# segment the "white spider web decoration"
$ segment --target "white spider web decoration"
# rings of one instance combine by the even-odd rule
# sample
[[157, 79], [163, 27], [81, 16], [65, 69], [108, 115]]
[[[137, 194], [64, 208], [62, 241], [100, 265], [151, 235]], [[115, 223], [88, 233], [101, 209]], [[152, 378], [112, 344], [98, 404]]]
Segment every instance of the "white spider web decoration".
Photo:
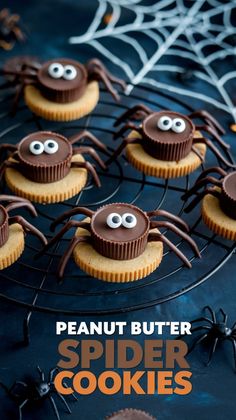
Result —
[[[126, 93], [130, 93], [135, 85], [142, 83], [180, 95], [197, 99], [228, 113], [236, 123], [236, 107], [231, 97], [232, 87], [236, 80], [236, 70], [231, 70], [235, 65], [233, 59], [236, 55], [236, 31], [233, 21], [236, 11], [236, 0], [230, 2], [214, 0], [159, 0], [147, 5], [151, 1], [135, 0], [98, 0], [98, 6], [92, 22], [84, 35], [74, 36], [69, 39], [70, 44], [88, 44], [93, 47], [103, 56], [121, 69], [132, 85], [128, 85]], [[190, 86], [177, 82], [175, 75], [184, 73], [191, 68], [195, 83]], [[225, 73], [224, 59], [232, 60], [232, 67]], [[201, 90], [198, 89], [198, 81], [201, 81]]]

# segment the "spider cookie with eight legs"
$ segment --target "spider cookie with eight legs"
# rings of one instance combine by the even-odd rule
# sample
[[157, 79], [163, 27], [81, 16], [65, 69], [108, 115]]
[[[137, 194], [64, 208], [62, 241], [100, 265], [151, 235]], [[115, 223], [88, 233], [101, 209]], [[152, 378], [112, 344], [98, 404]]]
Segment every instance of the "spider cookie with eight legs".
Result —
[[[184, 176], [192, 172], [201, 165], [205, 158], [207, 147], [223, 162], [230, 165], [212, 141], [206, 137], [202, 136], [201, 132], [205, 132], [209, 135], [224, 149], [230, 148], [219, 136], [224, 133], [223, 129], [215, 119], [207, 111], [198, 111], [194, 112], [188, 116], [172, 111], [163, 111], [155, 112], [143, 105], [137, 105], [127, 111], [116, 121], [115, 126], [131, 118], [137, 119], [139, 117], [143, 118], [141, 125], [137, 126], [131, 122], [125, 123], [121, 129], [115, 135], [115, 139], [121, 136], [128, 130], [132, 130], [128, 137], [124, 138], [121, 144], [114, 153], [107, 163], [111, 163], [125, 148], [128, 161], [137, 169], [147, 175], [168, 179]], [[196, 118], [200, 119], [204, 121], [204, 125], [195, 125], [192, 120]]]
[[[220, 167], [212, 167], [202, 172], [202, 173], [198, 178], [194, 186], [181, 197], [185, 200], [194, 195], [196, 196], [185, 209], [185, 212], [190, 212], [202, 199], [202, 204], [201, 211], [203, 220], [208, 227], [217, 234], [229, 240], [236, 240], [236, 170], [228, 173]], [[218, 178], [212, 176], [213, 172], [220, 177]], [[214, 186], [208, 187], [208, 184], [212, 184]]]
[[27, 106], [37, 115], [49, 120], [60, 121], [69, 121], [78, 119], [90, 113], [95, 107], [99, 99], [99, 88], [98, 81], [103, 82], [108, 92], [112, 95], [115, 100], [119, 100], [119, 96], [112, 83], [116, 84], [125, 89], [125, 83], [111, 74], [105, 67], [100, 60], [94, 58], [90, 60], [84, 65], [75, 60], [64, 58], [51, 60], [41, 64], [34, 61], [30, 64], [28, 60], [22, 64], [21, 70], [10, 70], [5, 66], [0, 72], [4, 76], [15, 76], [11, 84], [16, 86], [17, 90], [15, 101], [16, 103], [23, 92]]
[[8, 186], [15, 194], [39, 203], [54, 203], [66, 200], [79, 193], [86, 184], [88, 171], [91, 174], [96, 185], [100, 187], [100, 181], [96, 171], [93, 165], [85, 160], [83, 154], [89, 154], [101, 168], [105, 170], [105, 165], [97, 153], [94, 148], [82, 145], [73, 147], [73, 144], [86, 137], [96, 145], [101, 150], [106, 151], [106, 146], [88, 131], [85, 130], [68, 138], [57, 133], [46, 131], [41, 131], [30, 134], [21, 140], [18, 145], [6, 144], [0, 145], [0, 154], [4, 152], [11, 152], [10, 158], [4, 161], [0, 168], [0, 179], [5, 173], [5, 179]]
[[[22, 217], [18, 215], [9, 217], [9, 212], [22, 207], [27, 209], [33, 216], [37, 216], [37, 213], [34, 207], [29, 201], [22, 198], [6, 195], [0, 195], [0, 265], [0, 270], [1, 270], [13, 264], [21, 255], [24, 249], [24, 233], [30, 233], [36, 236], [44, 245], [47, 244], [47, 240], [41, 232]], [[9, 203], [4, 205], [1, 203]]]
[[[39, 254], [46, 252], [51, 246], [59, 241], [69, 229], [76, 227], [77, 231], [61, 259], [58, 270], [59, 278], [63, 277], [66, 265], [73, 252], [76, 263], [80, 268], [92, 276], [110, 282], [125, 282], [137, 280], [147, 276], [157, 268], [161, 262], [163, 255], [163, 244], [167, 245], [182, 261], [190, 269], [191, 264], [187, 257], [162, 233], [157, 229], [162, 227], [173, 232], [188, 243], [196, 256], [200, 257], [198, 247], [188, 234], [189, 229], [187, 224], [180, 218], [163, 210], [157, 210], [145, 212], [132, 204], [118, 203], [105, 205], [94, 212], [88, 208], [78, 207], [62, 214], [52, 225], [53, 231], [59, 223], [72, 216], [84, 215], [89, 217], [82, 221], [72, 220], [68, 221], [65, 225], [49, 242]], [[153, 217], [167, 218], [167, 221], [152, 220]]]

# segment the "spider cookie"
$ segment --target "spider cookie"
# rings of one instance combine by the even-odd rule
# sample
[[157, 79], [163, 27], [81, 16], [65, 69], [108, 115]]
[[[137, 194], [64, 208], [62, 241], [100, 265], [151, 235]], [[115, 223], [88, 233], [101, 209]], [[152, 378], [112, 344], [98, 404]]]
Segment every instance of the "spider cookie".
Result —
[[112, 414], [112, 415], [105, 418], [105, 420], [155, 420], [155, 418], [149, 414], [144, 411], [130, 408], [126, 409], [123, 409], [117, 412]]
[[20, 91], [23, 90], [26, 104], [35, 114], [49, 120], [60, 121], [69, 121], [78, 119], [90, 113], [95, 107], [99, 99], [99, 81], [103, 82], [105, 87], [115, 100], [119, 100], [119, 95], [111, 83], [115, 83], [125, 89], [125, 83], [121, 80], [113, 76], [98, 59], [92, 59], [84, 65], [75, 60], [64, 58], [48, 61], [42, 64], [31, 62], [22, 63], [22, 70], [9, 70], [5, 67], [1, 70], [1, 74], [7, 76], [15, 76], [13, 84], [18, 85], [17, 101], [18, 100]]
[[47, 241], [43, 234], [38, 229], [32, 225], [22, 217], [18, 215], [9, 217], [9, 212], [18, 208], [23, 207], [27, 209], [33, 216], [37, 216], [37, 213], [33, 205], [27, 200], [17, 197], [6, 195], [0, 195], [0, 270], [1, 270], [13, 264], [21, 255], [24, 249], [24, 233], [30, 233], [38, 237], [41, 242], [45, 245]]
[[[202, 199], [202, 206], [201, 211], [203, 220], [208, 227], [217, 234], [229, 240], [236, 240], [236, 170], [228, 173], [219, 167], [214, 167], [203, 171], [192, 188], [184, 194], [183, 199], [187, 199], [195, 194], [196, 196], [188, 206], [186, 207], [185, 212], [190, 212]], [[219, 178], [209, 175], [214, 173], [219, 176]], [[207, 187], [208, 184], [212, 184], [214, 187]], [[202, 189], [203, 187], [203, 191], [198, 191]]]
[[42, 203], [54, 203], [66, 200], [72, 197], [80, 192], [86, 184], [88, 171], [91, 174], [96, 185], [100, 188], [101, 184], [98, 175], [93, 165], [85, 160], [83, 154], [89, 154], [101, 168], [105, 170], [105, 165], [97, 153], [94, 148], [86, 146], [73, 146], [74, 142], [78, 142], [83, 138], [87, 138], [93, 142], [101, 150], [106, 151], [106, 146], [89, 132], [84, 130], [68, 139], [57, 133], [46, 131], [41, 131], [30, 134], [21, 140], [18, 145], [4, 144], [0, 145], [0, 152], [7, 151], [11, 152], [10, 157], [3, 162], [0, 168], [0, 180], [5, 173], [5, 179], [8, 186], [15, 194], [35, 202]]
[[[146, 212], [131, 204], [119, 203], [102, 206], [96, 211], [81, 207], [77, 207], [63, 214], [51, 226], [53, 230], [62, 221], [74, 215], [84, 215], [88, 217], [83, 221], [70, 220], [51, 240], [40, 253], [41, 254], [62, 238], [65, 233], [74, 226], [77, 230], [61, 260], [58, 269], [59, 278], [63, 277], [66, 265], [73, 252], [76, 264], [87, 273], [96, 278], [110, 282], [125, 282], [137, 280], [147, 276], [157, 268], [161, 262], [163, 255], [163, 243], [167, 245], [183, 262], [187, 267], [191, 268], [191, 263], [181, 251], [163, 234], [157, 229], [163, 227], [172, 231], [186, 241], [191, 247], [196, 256], [200, 256], [197, 246], [187, 233], [189, 229], [186, 223], [178, 217], [163, 210], [157, 210]], [[163, 217], [170, 221], [153, 221], [152, 217]]]
[[[116, 122], [115, 126], [130, 118], [136, 119], [141, 116], [143, 120], [140, 126], [136, 126], [132, 121], [125, 124], [115, 135], [115, 139], [121, 136], [128, 130], [132, 130], [128, 136], [124, 138], [122, 142], [107, 163], [110, 164], [125, 148], [128, 161], [137, 169], [147, 175], [168, 179], [179, 177], [186, 175], [192, 172], [201, 165], [205, 158], [207, 147], [222, 161], [230, 165], [210, 139], [202, 136], [201, 132], [205, 132], [211, 136], [224, 149], [230, 148], [219, 136], [225, 132], [219, 124], [207, 111], [196, 111], [188, 116], [172, 111], [163, 111], [155, 112], [143, 105], [138, 105], [126, 111]], [[197, 117], [204, 121], [204, 125], [195, 125], [192, 120]]]

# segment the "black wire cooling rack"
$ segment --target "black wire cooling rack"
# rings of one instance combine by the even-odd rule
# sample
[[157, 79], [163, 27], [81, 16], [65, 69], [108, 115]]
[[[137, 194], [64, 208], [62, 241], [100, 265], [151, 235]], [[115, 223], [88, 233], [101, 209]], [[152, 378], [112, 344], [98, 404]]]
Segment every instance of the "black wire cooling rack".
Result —
[[[20, 306], [26, 309], [26, 315], [24, 321], [24, 330], [25, 340], [29, 341], [29, 322], [34, 311], [72, 316], [94, 316], [123, 313], [138, 310], [157, 305], [180, 296], [198, 286], [214, 275], [233, 255], [236, 247], [234, 243], [219, 238], [206, 228], [201, 221], [199, 207], [188, 215], [183, 214], [184, 204], [180, 197], [199, 175], [200, 169], [190, 176], [169, 181], [148, 177], [135, 170], [127, 161], [124, 156], [115, 161], [107, 172], [98, 172], [102, 182], [102, 188], [98, 189], [90, 182], [77, 197], [63, 203], [51, 205], [36, 205], [39, 217], [32, 222], [43, 231], [47, 237], [51, 238], [50, 224], [58, 215], [76, 205], [85, 206], [95, 209], [101, 205], [110, 202], [127, 202], [135, 204], [145, 210], [150, 210], [162, 207], [183, 217], [190, 224], [192, 236], [197, 242], [203, 259], [196, 259], [183, 241], [172, 237], [172, 241], [186, 253], [193, 265], [192, 271], [185, 268], [172, 252], [166, 251], [160, 267], [145, 279], [125, 284], [103, 282], [88, 276], [77, 267], [72, 258], [66, 269], [63, 284], [58, 284], [56, 274], [57, 264], [73, 233], [71, 230], [56, 248], [38, 260], [33, 259], [38, 248], [38, 244], [33, 237], [27, 236], [25, 250], [21, 258], [12, 266], [0, 273], [0, 298], [8, 303]], [[48, 129], [64, 134], [68, 136], [86, 128], [107, 144], [110, 152], [116, 148], [118, 143], [112, 140], [114, 119], [132, 105], [142, 102], [154, 109], [173, 109], [185, 113], [191, 112], [192, 108], [183, 101], [144, 86], [134, 87], [131, 97], [123, 95], [121, 103], [115, 103], [106, 92], [101, 91], [101, 99], [95, 111], [82, 120], [70, 123], [54, 123], [45, 121], [31, 114], [24, 105], [19, 108], [16, 116], [13, 120], [4, 109], [9, 109], [12, 94], [8, 92], [1, 98], [0, 109], [0, 120], [1, 124], [0, 141], [16, 143], [24, 136], [33, 131]], [[215, 159], [208, 151], [208, 163]], [[233, 162], [232, 156], [227, 151], [227, 157]], [[106, 158], [101, 152], [101, 157]]]

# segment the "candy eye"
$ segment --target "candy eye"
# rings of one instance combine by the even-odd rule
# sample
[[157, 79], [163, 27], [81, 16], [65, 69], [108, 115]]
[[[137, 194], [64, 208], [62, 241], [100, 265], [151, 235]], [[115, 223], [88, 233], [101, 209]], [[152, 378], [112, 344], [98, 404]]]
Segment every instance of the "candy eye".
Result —
[[71, 65], [66, 65], [64, 68], [63, 78], [67, 80], [73, 80], [75, 79], [77, 75], [77, 71], [75, 67]]
[[170, 117], [166, 116], [162, 116], [158, 121], [157, 125], [160, 130], [163, 131], [167, 131], [171, 129], [172, 127], [172, 119]]
[[57, 79], [61, 78], [64, 74], [64, 68], [62, 64], [58, 63], [53, 63], [49, 65], [48, 69], [48, 73], [52, 78]]
[[110, 228], [115, 229], [121, 226], [122, 222], [122, 219], [120, 215], [116, 213], [110, 213], [112, 214], [108, 215], [107, 220], [106, 219], [107, 224]]
[[129, 213], [125, 213], [122, 217], [122, 225], [126, 228], [133, 228], [135, 227], [137, 223], [137, 219], [133, 214]]
[[175, 133], [181, 133], [185, 130], [186, 126], [185, 121], [183, 119], [179, 118], [176, 118], [173, 120], [172, 129]]
[[48, 154], [55, 154], [58, 150], [59, 147], [57, 142], [55, 140], [49, 139], [46, 142], [45, 140], [44, 147], [44, 151]]
[[30, 143], [29, 148], [30, 152], [34, 155], [39, 155], [43, 153], [44, 151], [44, 146], [42, 142], [38, 141], [34, 141]]

